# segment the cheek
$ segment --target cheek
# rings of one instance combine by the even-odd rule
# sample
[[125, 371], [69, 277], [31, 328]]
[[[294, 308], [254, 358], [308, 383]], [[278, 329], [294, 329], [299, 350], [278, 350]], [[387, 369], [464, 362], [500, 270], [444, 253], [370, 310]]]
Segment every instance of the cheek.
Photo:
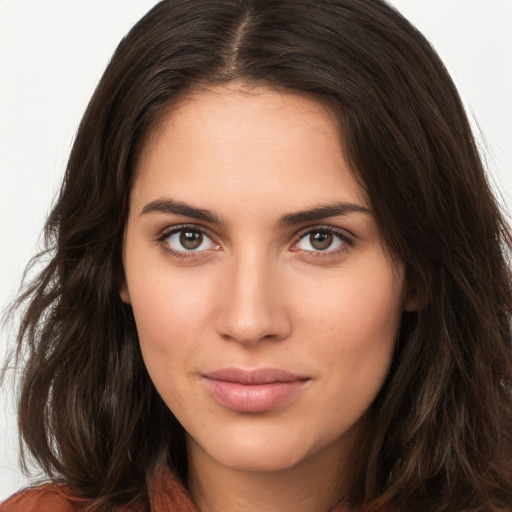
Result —
[[305, 313], [301, 321], [302, 325], [301, 329], [306, 335], [306, 339], [316, 341], [305, 346], [306, 356], [323, 364], [332, 394], [338, 398], [345, 408], [351, 404], [356, 408], [369, 406], [380, 389], [387, 375], [393, 354], [403, 309], [404, 296], [402, 275], [383, 265], [374, 265], [369, 267], [380, 271], [370, 274], [363, 272], [348, 273], [328, 283], [323, 283], [323, 293], [312, 294], [303, 305]]
[[189, 272], [177, 271], [159, 254], [157, 258], [139, 258], [140, 262], [135, 257], [128, 268], [127, 277], [130, 294], [131, 304], [134, 312], [141, 343], [151, 342], [163, 349], [172, 341], [174, 336], [196, 330], [203, 324], [208, 313], [208, 305], [212, 303], [212, 295], [215, 285], [206, 273], [201, 275], [192, 268]]
[[190, 399], [187, 393], [187, 379], [194, 371], [194, 358], [199, 348], [201, 339], [199, 324], [204, 304], [200, 294], [187, 291], [187, 288], [180, 288], [180, 283], [175, 281], [171, 287], [166, 279], [153, 280], [149, 278], [130, 282], [133, 293], [131, 293], [132, 303], [144, 363], [155, 386], [164, 401], [172, 411], [181, 411]]
[[332, 339], [333, 345], [353, 349], [374, 344], [381, 345], [381, 341], [395, 337], [404, 306], [403, 279], [400, 272], [395, 273], [389, 266], [368, 264], [368, 268], [374, 268], [373, 273], [351, 271], [343, 272], [327, 281], [322, 282], [322, 286], [312, 292], [303, 295], [301, 308], [306, 314], [301, 319]]
[[191, 285], [190, 281], [185, 281], [177, 275], [169, 275], [168, 271], [153, 276], [153, 272], [139, 272], [129, 281], [131, 301], [137, 327], [140, 345], [145, 365], [157, 389], [169, 406], [174, 407], [180, 400], [178, 390], [182, 388], [180, 382], [185, 376], [186, 370], [190, 373], [193, 369], [191, 365], [203, 337], [201, 330], [205, 323], [207, 300], [207, 292]]

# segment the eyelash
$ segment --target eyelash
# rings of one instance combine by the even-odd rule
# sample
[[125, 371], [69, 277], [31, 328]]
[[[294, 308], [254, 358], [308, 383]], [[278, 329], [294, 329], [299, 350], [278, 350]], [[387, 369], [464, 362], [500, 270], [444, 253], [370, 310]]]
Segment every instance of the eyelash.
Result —
[[[343, 231], [330, 226], [316, 225], [318, 226], [309, 227], [298, 233], [295, 242], [293, 243], [292, 248], [312, 234], [317, 233], [328, 233], [338, 238], [341, 242], [340, 246], [332, 251], [328, 249], [324, 251], [319, 250], [313, 251], [302, 251], [308, 253], [308, 257], [323, 258], [336, 257], [350, 249], [354, 244], [354, 240]], [[300, 251], [300, 248], [292, 251]]]
[[174, 258], [184, 261], [197, 258], [199, 254], [209, 251], [185, 251], [187, 250], [180, 251], [173, 249], [169, 244], [165, 243], [172, 235], [188, 230], [193, 232], [200, 233], [212, 241], [212, 237], [206, 229], [202, 226], [190, 225], [184, 225], [175, 226], [172, 228], [164, 231], [156, 238], [156, 242], [158, 242], [164, 250]]
[[[333, 250], [328, 249], [324, 251], [318, 250], [304, 250], [303, 253], [308, 253], [308, 257], [321, 258], [327, 258], [340, 255], [348, 250], [354, 245], [354, 240], [344, 232], [329, 226], [318, 225], [306, 228], [296, 235], [290, 250], [293, 252], [301, 252], [301, 249], [292, 249], [298, 244], [307, 237], [315, 233], [328, 233], [338, 238], [341, 242], [339, 247]], [[209, 249], [200, 251], [187, 250], [179, 251], [172, 248], [166, 242], [171, 236], [186, 230], [202, 234], [213, 242], [213, 239], [208, 230], [201, 226], [191, 225], [180, 225], [164, 231], [156, 237], [156, 242], [160, 244], [164, 250], [174, 258], [184, 261], [195, 258], [202, 254], [210, 251]]]

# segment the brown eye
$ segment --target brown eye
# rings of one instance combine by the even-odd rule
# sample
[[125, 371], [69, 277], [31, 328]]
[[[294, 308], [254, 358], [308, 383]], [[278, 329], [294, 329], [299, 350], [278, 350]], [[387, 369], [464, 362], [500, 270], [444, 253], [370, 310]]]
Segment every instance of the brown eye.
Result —
[[312, 229], [302, 235], [301, 239], [295, 245], [293, 250], [299, 250], [311, 253], [319, 253], [323, 252], [328, 253], [333, 253], [344, 248], [346, 246], [350, 245], [350, 240], [342, 234], [328, 229]]
[[179, 241], [182, 247], [187, 250], [194, 250], [200, 247], [203, 241], [203, 235], [201, 232], [188, 230], [182, 230], [179, 237]]
[[162, 244], [166, 245], [170, 249], [178, 253], [200, 253], [211, 250], [219, 250], [221, 247], [214, 243], [212, 239], [205, 233], [201, 229], [197, 229], [192, 227], [182, 227], [174, 230], [170, 233], [163, 235], [160, 240]]
[[333, 234], [325, 231], [319, 231], [310, 234], [309, 236], [311, 245], [314, 249], [322, 251], [327, 249], [331, 246], [333, 241]]

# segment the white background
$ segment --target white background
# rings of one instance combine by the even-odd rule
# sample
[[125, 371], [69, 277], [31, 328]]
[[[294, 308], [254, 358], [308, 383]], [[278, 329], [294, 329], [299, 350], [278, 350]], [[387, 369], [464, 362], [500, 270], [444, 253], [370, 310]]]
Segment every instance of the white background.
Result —
[[[4, 308], [17, 292], [24, 267], [35, 251], [45, 217], [56, 194], [78, 123], [97, 82], [120, 39], [128, 30], [156, 1], [146, 0], [0, 0], [0, 309]], [[469, 111], [492, 178], [503, 204], [512, 204], [512, 0], [392, 0], [394, 4], [430, 39], [444, 60], [456, 83]], [[14, 392], [8, 381], [0, 392], [0, 501], [27, 482], [18, 469], [15, 419], [13, 411]], [[3, 326], [0, 336], [0, 362], [12, 339], [12, 331]]]

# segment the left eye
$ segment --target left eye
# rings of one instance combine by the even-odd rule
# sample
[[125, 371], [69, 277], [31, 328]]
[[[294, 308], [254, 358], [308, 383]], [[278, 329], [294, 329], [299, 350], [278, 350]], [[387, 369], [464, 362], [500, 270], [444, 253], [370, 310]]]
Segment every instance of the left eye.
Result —
[[336, 250], [344, 244], [347, 241], [340, 235], [328, 230], [317, 229], [309, 232], [302, 236], [296, 246], [300, 250], [315, 252], [328, 252]]
[[217, 246], [205, 233], [198, 229], [186, 228], [180, 229], [172, 232], [164, 239], [166, 243], [172, 250], [180, 252], [198, 252], [216, 248]]

